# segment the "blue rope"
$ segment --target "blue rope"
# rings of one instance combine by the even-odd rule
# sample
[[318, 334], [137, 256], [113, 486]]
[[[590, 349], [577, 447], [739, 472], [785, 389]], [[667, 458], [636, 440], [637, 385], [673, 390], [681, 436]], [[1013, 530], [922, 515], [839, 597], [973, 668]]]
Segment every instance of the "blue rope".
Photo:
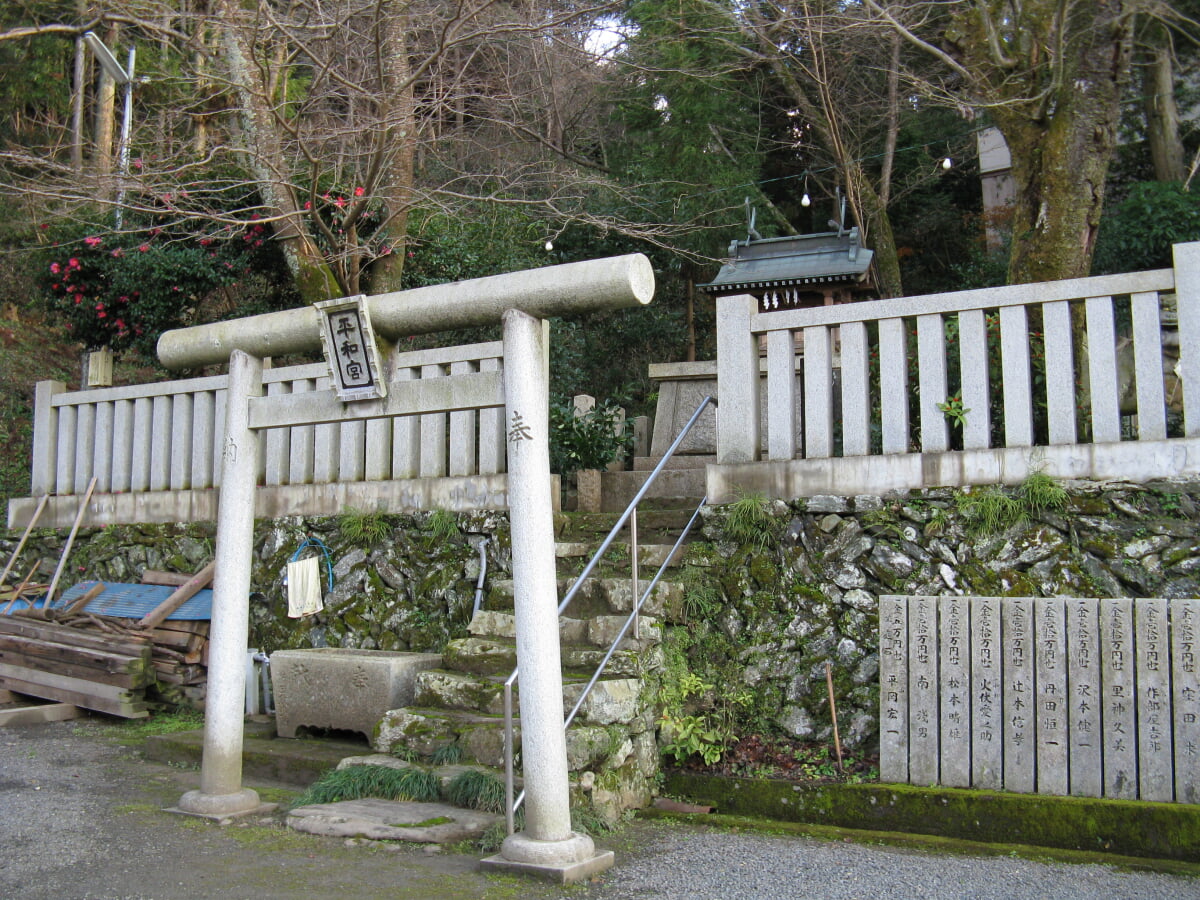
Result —
[[326, 568], [328, 585], [328, 592], [332, 592], [334, 583], [333, 569], [330, 551], [323, 541], [318, 538], [312, 537], [306, 537], [290, 558], [289, 562], [294, 562], [298, 561], [302, 552], [311, 547], [318, 548], [323, 554]]

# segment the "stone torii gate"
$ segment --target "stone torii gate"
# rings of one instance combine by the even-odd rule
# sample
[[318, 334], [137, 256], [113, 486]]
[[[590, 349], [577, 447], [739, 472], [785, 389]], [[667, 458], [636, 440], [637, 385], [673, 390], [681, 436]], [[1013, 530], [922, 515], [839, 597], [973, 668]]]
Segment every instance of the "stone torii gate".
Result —
[[596, 854], [591, 838], [571, 832], [563, 713], [548, 437], [548, 318], [649, 304], [654, 292], [654, 275], [647, 257], [637, 254], [556, 266], [366, 298], [365, 305], [377, 336], [389, 342], [411, 335], [501, 322], [503, 329], [503, 371], [388, 384], [383, 398], [343, 403], [332, 391], [262, 397], [263, 357], [315, 351], [321, 347], [320, 312], [310, 307], [167, 332], [158, 341], [158, 358], [168, 369], [229, 363], [229, 377], [218, 515], [210, 659], [200, 789], [186, 793], [177, 804], [182, 812], [217, 818], [246, 814], [261, 807], [257, 792], [242, 786], [243, 719], [256, 469], [261, 429], [378, 418], [435, 411], [505, 406], [518, 662], [522, 676], [519, 697], [526, 793], [526, 827], [506, 840], [495, 863], [521, 870], [541, 870], [561, 881], [577, 880], [612, 864], [612, 853]]

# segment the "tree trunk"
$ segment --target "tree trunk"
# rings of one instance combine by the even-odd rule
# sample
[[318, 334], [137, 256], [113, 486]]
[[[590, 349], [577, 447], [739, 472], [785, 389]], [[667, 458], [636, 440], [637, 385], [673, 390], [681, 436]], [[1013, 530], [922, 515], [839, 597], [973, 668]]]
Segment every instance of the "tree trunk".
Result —
[[1143, 98], [1147, 127], [1147, 139], [1156, 180], [1167, 182], [1183, 181], [1185, 174], [1184, 150], [1180, 135], [1180, 113], [1175, 97], [1175, 78], [1169, 35], [1165, 26], [1157, 20], [1150, 23], [1144, 39], [1148, 42], [1143, 52], [1142, 66], [1143, 78]]
[[222, 0], [213, 6], [217, 19], [225, 27], [227, 58], [231, 81], [235, 88], [239, 102], [243, 137], [249, 165], [257, 183], [263, 207], [273, 220], [273, 228], [301, 296], [306, 304], [343, 295], [344, 291], [310, 235], [301, 226], [302, 214], [291, 184], [286, 180], [288, 170], [276, 121], [261, 68], [253, 63], [255, 36], [253, 25], [246, 21], [242, 7], [233, 0]]
[[372, 293], [383, 293], [400, 290], [405, 258], [407, 223], [411, 206], [415, 167], [416, 122], [414, 94], [408, 52], [408, 17], [398, 9], [388, 11], [388, 20], [384, 28], [384, 51], [386, 62], [383, 72], [382, 101], [388, 105], [387, 115], [388, 127], [384, 130], [381, 151], [386, 154], [385, 175], [378, 194], [383, 203], [385, 218], [382, 228], [387, 234], [389, 252], [375, 258], [369, 266], [368, 285]]
[[[96, 66], [99, 73], [99, 82], [97, 90], [95, 127], [95, 142], [93, 156], [93, 165], [101, 187], [101, 194], [104, 199], [111, 199], [115, 188], [112, 182], [113, 158], [113, 145], [115, 129], [115, 81], [102, 67]], [[115, 39], [119, 37], [119, 29], [113, 28], [106, 33], [105, 42], [110, 48], [115, 46]]]

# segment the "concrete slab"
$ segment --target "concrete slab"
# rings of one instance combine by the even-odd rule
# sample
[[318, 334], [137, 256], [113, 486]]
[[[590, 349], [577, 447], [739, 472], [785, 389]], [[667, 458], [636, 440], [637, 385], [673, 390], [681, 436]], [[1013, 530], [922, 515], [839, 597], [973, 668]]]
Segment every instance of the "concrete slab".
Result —
[[236, 820], [248, 818], [252, 816], [265, 816], [274, 812], [279, 806], [275, 803], [263, 803], [247, 809], [234, 812], [216, 813], [206, 813], [174, 807], [165, 808], [164, 811], [172, 814], [204, 819], [219, 824], [230, 824]]
[[477, 836], [503, 818], [495, 814], [463, 809], [445, 804], [382, 800], [375, 798], [363, 799], [300, 807], [289, 812], [287, 823], [293, 830], [316, 835], [340, 837], [364, 837], [375, 840], [399, 840], [421, 843], [453, 843]]
[[560, 865], [543, 864], [513, 861], [499, 855], [485, 858], [480, 861], [480, 868], [486, 871], [497, 871], [522, 874], [560, 884], [572, 884], [584, 881], [612, 867], [616, 858], [612, 851], [601, 851], [588, 860]]

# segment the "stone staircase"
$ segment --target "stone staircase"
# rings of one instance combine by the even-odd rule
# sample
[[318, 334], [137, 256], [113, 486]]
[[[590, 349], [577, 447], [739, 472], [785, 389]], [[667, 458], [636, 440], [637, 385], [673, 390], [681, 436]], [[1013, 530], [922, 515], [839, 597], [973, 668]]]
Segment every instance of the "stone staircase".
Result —
[[[655, 703], [656, 675], [662, 668], [661, 623], [682, 605], [682, 585], [669, 579], [669, 569], [643, 608], [638, 636], [626, 635], [567, 732], [567, 752], [574, 804], [585, 805], [604, 820], [612, 822], [625, 810], [648, 804], [652, 782], [659, 769]], [[379, 724], [374, 743], [377, 751], [427, 759], [450, 759], [504, 770], [503, 684], [516, 665], [513, 581], [493, 579], [485, 602], [470, 624], [469, 636], [451, 642], [444, 651], [442, 667], [419, 673], [413, 706], [389, 712]], [[633, 608], [634, 598], [630, 574], [618, 578], [606, 563], [602, 577], [590, 577], [559, 621], [564, 685], [564, 715], [572, 709]], [[573, 532], [564, 529], [555, 548], [559, 563], [559, 597], [564, 595], [599, 541], [590, 530], [611, 527], [615, 516], [572, 517]], [[652, 542], [672, 527], [676, 537], [688, 519], [678, 511], [660, 511], [649, 515], [643, 534]], [[643, 589], [672, 548], [670, 544], [638, 542]], [[628, 573], [628, 545], [613, 545], [608, 554]], [[519, 750], [519, 680], [514, 688], [514, 742]]]

